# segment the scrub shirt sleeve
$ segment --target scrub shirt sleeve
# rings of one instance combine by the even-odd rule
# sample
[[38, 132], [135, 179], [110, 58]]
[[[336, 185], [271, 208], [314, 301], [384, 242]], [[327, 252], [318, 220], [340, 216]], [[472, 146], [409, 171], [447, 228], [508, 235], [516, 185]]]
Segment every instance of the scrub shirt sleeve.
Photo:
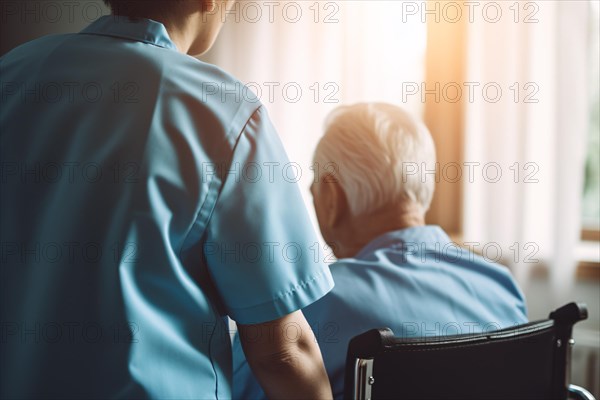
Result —
[[329, 269], [323, 262], [319, 244], [297, 184], [301, 171], [295, 164], [291, 164], [265, 109], [261, 106], [251, 116], [234, 146], [232, 159], [228, 169], [220, 173], [223, 184], [207, 229], [204, 253], [209, 270], [229, 316], [240, 324], [255, 324], [274, 320], [309, 305], [323, 296], [333, 288], [333, 281]]

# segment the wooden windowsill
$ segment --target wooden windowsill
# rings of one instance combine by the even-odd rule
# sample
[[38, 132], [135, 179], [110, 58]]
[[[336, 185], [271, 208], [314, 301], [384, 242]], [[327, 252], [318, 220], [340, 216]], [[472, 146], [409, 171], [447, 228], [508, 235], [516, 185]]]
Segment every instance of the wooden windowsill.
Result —
[[600, 262], [591, 262], [583, 261], [578, 264], [576, 272], [576, 276], [577, 280], [594, 281], [600, 281]]
[[583, 228], [581, 235], [581, 240], [586, 241], [600, 241], [600, 230], [584, 229]]

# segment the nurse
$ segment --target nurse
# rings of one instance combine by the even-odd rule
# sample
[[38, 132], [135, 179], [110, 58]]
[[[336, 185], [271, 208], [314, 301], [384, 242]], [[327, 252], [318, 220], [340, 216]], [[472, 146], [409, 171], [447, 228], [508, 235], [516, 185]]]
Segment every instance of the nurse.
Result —
[[[199, 1], [107, 1], [114, 13], [94, 22], [80, 33], [49, 36], [22, 45], [0, 59], [1, 83], [0, 134], [1, 312], [0, 398], [152, 398], [203, 399], [231, 397], [231, 351], [227, 316], [236, 321], [249, 364], [270, 397], [329, 398], [331, 391], [318, 346], [300, 309], [324, 296], [333, 286], [331, 274], [323, 264], [314, 262], [309, 249], [317, 240], [296, 184], [268, 172], [269, 166], [289, 163], [267, 111], [255, 97], [228, 95], [242, 84], [219, 68], [191, 58], [210, 49], [221, 27], [219, 7], [230, 7], [232, 2]], [[263, 169], [260, 179], [246, 179], [238, 173], [246, 166]], [[295, 247], [294, 258], [281, 251], [289, 243]]]

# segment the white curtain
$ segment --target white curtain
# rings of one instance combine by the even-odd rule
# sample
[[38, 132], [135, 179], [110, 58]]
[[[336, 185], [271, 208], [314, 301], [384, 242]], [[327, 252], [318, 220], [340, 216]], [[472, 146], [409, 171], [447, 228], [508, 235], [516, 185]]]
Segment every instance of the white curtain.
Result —
[[[467, 103], [465, 163], [470, 161], [474, 172], [472, 182], [465, 182], [464, 241], [480, 242], [480, 250], [487, 244], [488, 258], [494, 258], [498, 248], [514, 268], [515, 275], [525, 286], [532, 267], [539, 262], [549, 267], [554, 297], [547, 300], [558, 305], [571, 291], [577, 262], [576, 251], [581, 231], [581, 204], [589, 114], [589, 39], [594, 33], [588, 30], [590, 4], [586, 1], [539, 1], [535, 2], [501, 2], [503, 18], [494, 23], [479, 18], [469, 25], [468, 68], [466, 81], [477, 84], [473, 98]], [[491, 12], [489, 20], [496, 19]]]
[[[580, 234], [580, 210], [588, 116], [588, 21], [589, 5], [588, 1], [482, 2], [473, 11], [473, 21], [468, 23], [468, 68], [463, 88], [466, 105], [463, 242], [476, 242], [475, 248], [495, 260], [499, 248], [503, 261], [512, 264], [517, 279], [524, 285], [532, 266], [539, 262], [549, 265], [557, 302], [569, 292], [576, 263], [575, 250]], [[407, 96], [406, 88], [423, 83], [427, 24], [419, 16], [410, 14], [415, 5], [424, 9], [424, 2], [366, 1], [240, 1], [229, 15], [223, 31], [215, 46], [204, 58], [230, 72], [257, 92], [268, 109], [292, 160], [302, 166], [300, 182], [309, 205], [308, 187], [313, 179], [310, 168], [313, 149], [322, 134], [322, 124], [326, 114], [339, 104], [360, 101], [385, 101], [401, 105], [418, 114], [423, 112], [422, 96]], [[501, 7], [501, 18], [494, 23], [496, 5]], [[433, 17], [424, 18], [431, 24]]]
[[426, 26], [418, 17], [405, 18], [406, 22], [402, 23], [403, 5], [401, 1], [239, 1], [227, 17], [225, 26], [215, 46], [203, 59], [227, 70], [255, 91], [267, 108], [292, 161], [300, 164], [302, 173], [300, 182], [306, 201], [310, 204], [308, 188], [313, 178], [310, 168], [313, 151], [321, 135], [325, 116], [337, 105], [361, 101], [383, 101], [402, 105], [417, 113], [422, 113], [422, 104], [418, 95], [403, 99], [404, 82], [423, 82], [426, 39]]

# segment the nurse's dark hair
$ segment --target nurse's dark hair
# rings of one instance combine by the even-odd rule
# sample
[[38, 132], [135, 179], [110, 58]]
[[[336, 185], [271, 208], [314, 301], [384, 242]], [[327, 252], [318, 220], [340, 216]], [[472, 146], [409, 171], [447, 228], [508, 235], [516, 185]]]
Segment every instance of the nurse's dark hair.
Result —
[[113, 14], [118, 15], [127, 16], [131, 18], [149, 18], [172, 15], [185, 0], [103, 0], [111, 9]]

